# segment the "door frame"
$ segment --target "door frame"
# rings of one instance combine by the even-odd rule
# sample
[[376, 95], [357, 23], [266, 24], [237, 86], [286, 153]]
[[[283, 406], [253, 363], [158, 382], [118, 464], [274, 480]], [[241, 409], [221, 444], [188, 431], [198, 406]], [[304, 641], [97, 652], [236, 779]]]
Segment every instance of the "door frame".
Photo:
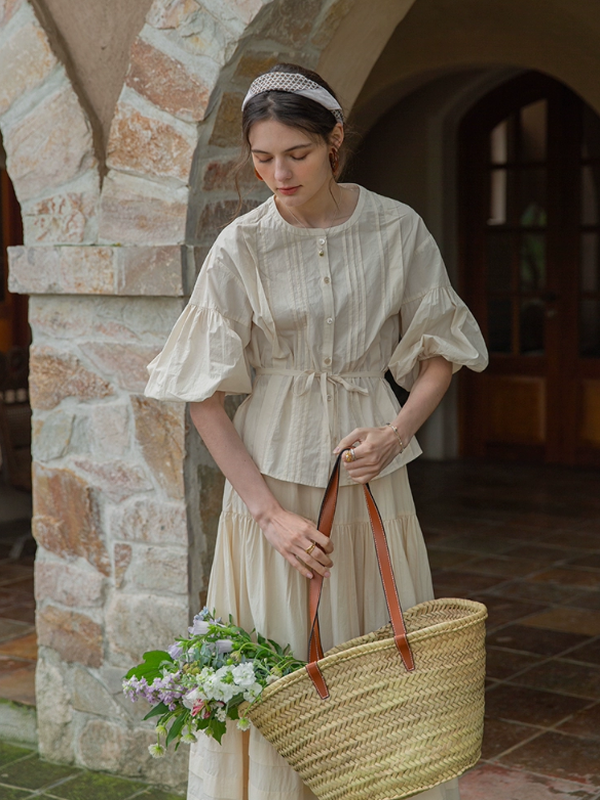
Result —
[[539, 446], [515, 444], [492, 446], [486, 443], [487, 419], [485, 408], [489, 406], [489, 379], [466, 373], [460, 383], [459, 403], [461, 452], [465, 455], [570, 464], [600, 464], [600, 450], [578, 446], [578, 427], [581, 410], [581, 383], [586, 378], [600, 379], [600, 359], [573, 358], [572, 353], [578, 353], [579, 253], [579, 202], [565, 202], [565, 198], [579, 197], [580, 143], [583, 100], [559, 81], [537, 72], [527, 72], [507, 81], [486, 94], [464, 116], [458, 131], [458, 158], [457, 247], [460, 279], [465, 298], [487, 335], [487, 293], [485, 272], [470, 265], [485, 264], [487, 206], [483, 209], [481, 199], [489, 197], [489, 134], [493, 127], [518, 109], [543, 98], [548, 98], [548, 128], [547, 171], [548, 220], [546, 239], [547, 265], [547, 308], [552, 315], [545, 319], [545, 356], [491, 356], [492, 370], [489, 374], [530, 374], [537, 369], [546, 379], [545, 442]]

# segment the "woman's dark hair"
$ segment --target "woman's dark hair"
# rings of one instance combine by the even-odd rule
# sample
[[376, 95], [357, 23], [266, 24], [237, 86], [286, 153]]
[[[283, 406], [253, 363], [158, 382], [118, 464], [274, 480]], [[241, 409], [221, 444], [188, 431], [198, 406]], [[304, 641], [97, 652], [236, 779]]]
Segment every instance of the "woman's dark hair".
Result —
[[[252, 126], [256, 123], [265, 120], [275, 120], [287, 126], [301, 130], [314, 140], [321, 140], [327, 143], [337, 121], [333, 113], [316, 101], [291, 92], [279, 90], [272, 90], [255, 95], [249, 100], [242, 113], [242, 153], [235, 172], [235, 182], [240, 202], [238, 213], [242, 203], [238, 182], [239, 174], [251, 157], [251, 150], [249, 137]], [[296, 64], [281, 63], [270, 68], [267, 72], [299, 73], [325, 89], [337, 100], [335, 93], [323, 78], [315, 72]], [[340, 168], [338, 174], [343, 170], [344, 158], [343, 145], [340, 154]]]

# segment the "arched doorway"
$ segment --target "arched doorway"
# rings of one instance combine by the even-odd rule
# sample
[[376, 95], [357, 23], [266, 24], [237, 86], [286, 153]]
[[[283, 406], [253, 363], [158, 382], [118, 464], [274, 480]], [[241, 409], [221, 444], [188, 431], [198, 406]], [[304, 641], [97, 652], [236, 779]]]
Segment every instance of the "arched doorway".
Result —
[[459, 259], [465, 296], [483, 328], [490, 350], [490, 366], [483, 376], [463, 376], [463, 450], [467, 455], [566, 464], [600, 464], [600, 289], [599, 244], [600, 119], [582, 99], [564, 85], [540, 73], [530, 72], [512, 79], [484, 96], [464, 118], [459, 133]]

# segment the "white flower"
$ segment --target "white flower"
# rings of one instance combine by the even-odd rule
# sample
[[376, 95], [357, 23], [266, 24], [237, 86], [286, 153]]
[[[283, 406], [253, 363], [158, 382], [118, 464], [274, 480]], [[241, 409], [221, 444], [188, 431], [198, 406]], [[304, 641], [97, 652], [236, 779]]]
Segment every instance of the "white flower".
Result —
[[235, 684], [226, 680], [227, 677], [231, 676], [231, 666], [225, 665], [215, 672], [209, 671], [203, 671], [200, 676], [201, 680], [201, 685], [205, 694], [208, 699], [212, 699], [228, 703], [240, 690]]
[[197, 738], [192, 732], [188, 732], [190, 733], [185, 734], [181, 737], [181, 741], [188, 744], [192, 744], [196, 742]]
[[252, 686], [248, 687], [244, 693], [244, 699], [249, 702], [253, 702], [262, 692], [262, 686], [256, 681]]
[[191, 710], [195, 707], [194, 706], [199, 700], [204, 699], [199, 689], [195, 688], [186, 693], [186, 695], [182, 698], [182, 702], [185, 707]]
[[279, 679], [279, 676], [278, 676], [274, 674], [269, 674], [266, 679], [267, 686], [273, 683]]
[[226, 712], [224, 708], [220, 708], [216, 711], [215, 715], [217, 719], [221, 722], [226, 722], [227, 718], [227, 716]]
[[228, 653], [232, 651], [233, 644], [231, 640], [218, 640], [216, 643], [216, 649], [217, 653], [222, 654]]
[[244, 662], [244, 663], [234, 666], [231, 671], [233, 676], [234, 682], [240, 687], [244, 689], [249, 688], [255, 684], [256, 680], [253, 665], [249, 662]]
[[166, 752], [165, 748], [159, 744], [153, 744], [148, 747], [149, 752], [153, 758], [159, 758], [164, 756]]
[[241, 717], [237, 722], [237, 728], [243, 731], [247, 730], [249, 728], [250, 724], [249, 720], [247, 718]]

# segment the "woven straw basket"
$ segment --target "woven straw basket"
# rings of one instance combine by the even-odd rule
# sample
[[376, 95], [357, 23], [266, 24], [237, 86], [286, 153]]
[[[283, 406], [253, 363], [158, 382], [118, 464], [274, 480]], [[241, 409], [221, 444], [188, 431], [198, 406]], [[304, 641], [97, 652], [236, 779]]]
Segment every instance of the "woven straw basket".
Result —
[[[311, 617], [313, 621], [308, 668], [287, 675], [265, 689], [260, 700], [246, 709], [248, 718], [297, 772], [319, 800], [401, 800], [461, 774], [479, 760], [483, 728], [485, 660], [485, 605], [465, 599], [440, 598], [413, 607], [401, 613], [381, 520], [367, 485], [365, 491], [392, 624], [328, 650], [324, 657], [320, 648], [317, 613], [321, 587], [311, 588]], [[322, 505], [318, 528], [330, 534], [339, 480], [339, 458]]]

